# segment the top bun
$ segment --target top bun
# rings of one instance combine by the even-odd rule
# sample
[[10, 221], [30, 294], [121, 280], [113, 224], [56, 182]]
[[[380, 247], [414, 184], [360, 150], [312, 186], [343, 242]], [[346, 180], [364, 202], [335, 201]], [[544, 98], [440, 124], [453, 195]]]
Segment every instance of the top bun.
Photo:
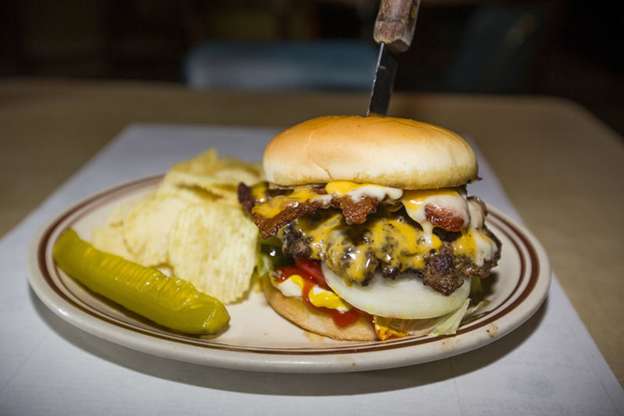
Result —
[[475, 155], [468, 143], [460, 136], [446, 129], [410, 119], [374, 116], [326, 116], [309, 120], [291, 127], [274, 137], [265, 149], [263, 163], [267, 180], [281, 186], [291, 186], [343, 180], [361, 183], [370, 183], [404, 189], [434, 189], [464, 185], [477, 177], [477, 165]]

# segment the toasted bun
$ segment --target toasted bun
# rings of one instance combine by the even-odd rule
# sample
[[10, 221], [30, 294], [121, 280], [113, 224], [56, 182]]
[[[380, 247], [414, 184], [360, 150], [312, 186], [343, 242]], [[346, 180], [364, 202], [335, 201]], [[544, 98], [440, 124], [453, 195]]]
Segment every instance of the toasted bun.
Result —
[[328, 116], [312, 119], [296, 125], [278, 134], [269, 144], [265, 150], [263, 162], [267, 180], [279, 185], [290, 186], [343, 180], [361, 183], [369, 183], [405, 189], [433, 189], [463, 185], [477, 177], [477, 165], [475, 155], [468, 143], [460, 136], [446, 129], [425, 123], [403, 118], [372, 116]]
[[356, 322], [346, 327], [338, 327], [329, 315], [308, 306], [300, 299], [291, 297], [287, 297], [272, 286], [271, 282], [265, 281], [263, 285], [265, 297], [274, 310], [282, 316], [302, 328], [308, 331], [335, 339], [340, 340], [367, 341], [372, 341], [376, 340], [376, 335], [371, 322], [363, 317], [359, 318]]

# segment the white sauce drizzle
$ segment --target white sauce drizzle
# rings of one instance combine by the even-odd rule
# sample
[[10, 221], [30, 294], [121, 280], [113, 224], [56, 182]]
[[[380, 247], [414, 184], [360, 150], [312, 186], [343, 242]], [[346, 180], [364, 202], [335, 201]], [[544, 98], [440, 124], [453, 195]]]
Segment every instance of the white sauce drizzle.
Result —
[[384, 200], [386, 197], [390, 200], [397, 200], [401, 198], [404, 192], [400, 189], [375, 185], [363, 185], [347, 193], [355, 203], [366, 197], [370, 197], [376, 199], [380, 201]]
[[421, 223], [420, 223], [423, 230], [423, 238], [426, 245], [431, 246], [432, 244], [433, 230], [434, 226], [430, 222], [425, 220]]
[[468, 208], [470, 216], [470, 224], [471, 228], [476, 229], [481, 229], [484, 224], [484, 215], [482, 207], [477, 201], [472, 200], [468, 200]]
[[295, 283], [290, 278], [280, 282], [276, 282], [276, 287], [284, 296], [289, 297], [302, 297], [302, 289]]
[[330, 204], [332, 199], [332, 195], [326, 194], [322, 195], [319, 195], [310, 200], [313, 202], [320, 202], [324, 205], [328, 205]]
[[472, 232], [476, 247], [475, 258], [473, 259], [474, 263], [478, 266], [482, 266], [486, 260], [489, 260], [493, 258], [496, 251], [496, 245], [493, 240], [489, 238], [486, 234], [481, 231], [476, 230]]
[[497, 249], [495, 242], [483, 231], [484, 223], [484, 213], [482, 205], [478, 202], [474, 200], [468, 200], [468, 208], [470, 215], [470, 232], [474, 239], [476, 249], [473, 260], [476, 265], [481, 266], [485, 263], [484, 262], [493, 258]]

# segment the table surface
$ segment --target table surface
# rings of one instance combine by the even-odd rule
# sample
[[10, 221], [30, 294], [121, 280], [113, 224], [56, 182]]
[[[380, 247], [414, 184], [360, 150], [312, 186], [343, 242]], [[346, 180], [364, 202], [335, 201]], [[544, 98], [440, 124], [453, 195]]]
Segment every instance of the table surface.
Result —
[[[624, 250], [623, 230], [624, 188], [620, 179], [624, 174], [624, 146], [621, 138], [580, 106], [568, 101], [544, 97], [467, 96], [454, 95], [395, 95], [390, 112], [439, 124], [473, 137], [495, 170], [509, 196], [528, 225], [545, 246], [562, 285], [620, 382], [624, 381], [624, 327], [618, 323], [624, 312], [620, 296], [624, 289], [624, 265], [619, 256]], [[285, 126], [317, 115], [360, 113], [365, 109], [368, 97], [360, 94], [300, 93], [255, 94], [239, 92], [193, 92], [176, 85], [153, 83], [15, 79], [0, 83], [0, 127], [3, 150], [0, 155], [0, 235], [4, 234], [127, 125], [135, 122], [186, 123], [258, 126]]]

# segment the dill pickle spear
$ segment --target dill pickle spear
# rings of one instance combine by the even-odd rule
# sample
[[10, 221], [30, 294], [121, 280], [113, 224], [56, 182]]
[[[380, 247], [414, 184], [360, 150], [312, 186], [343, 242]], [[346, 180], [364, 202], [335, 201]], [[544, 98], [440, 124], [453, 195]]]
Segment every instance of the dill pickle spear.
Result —
[[225, 307], [219, 300], [196, 290], [192, 283], [176, 277], [168, 277], [155, 268], [145, 267], [115, 255], [98, 250], [89, 243], [81, 239], [73, 229], [68, 229], [59, 236], [53, 247], [53, 257], [58, 266], [67, 274], [94, 292], [158, 324], [176, 331], [189, 334], [215, 334], [225, 328], [229, 321], [229, 315]]

